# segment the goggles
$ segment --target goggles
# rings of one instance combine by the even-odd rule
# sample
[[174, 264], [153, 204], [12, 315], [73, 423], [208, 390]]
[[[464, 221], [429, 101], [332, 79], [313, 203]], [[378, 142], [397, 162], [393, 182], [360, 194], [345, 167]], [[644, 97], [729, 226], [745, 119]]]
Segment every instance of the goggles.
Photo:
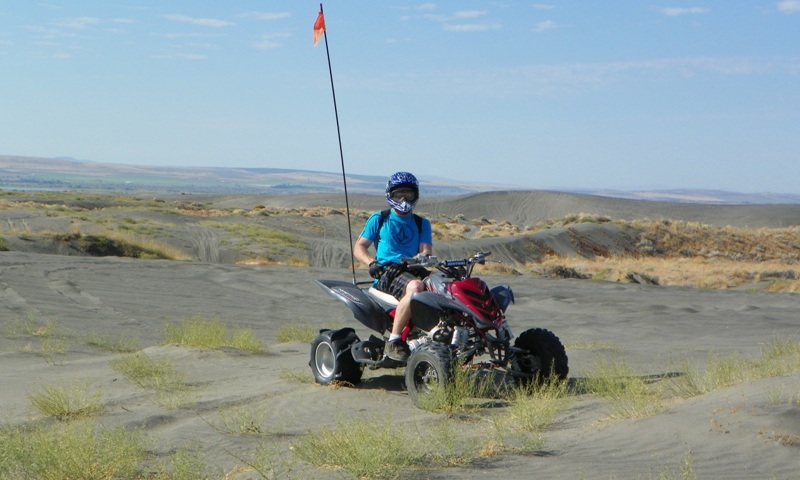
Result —
[[410, 188], [397, 188], [390, 193], [390, 198], [395, 201], [400, 201], [413, 202], [417, 200], [418, 193], [414, 189]]

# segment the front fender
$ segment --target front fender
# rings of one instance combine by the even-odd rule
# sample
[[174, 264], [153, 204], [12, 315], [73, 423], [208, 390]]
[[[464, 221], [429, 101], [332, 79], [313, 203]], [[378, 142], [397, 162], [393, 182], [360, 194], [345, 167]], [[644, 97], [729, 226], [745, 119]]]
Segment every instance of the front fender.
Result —
[[425, 331], [429, 331], [438, 325], [442, 311], [447, 310], [452, 310], [468, 314], [470, 317], [475, 318], [473, 313], [466, 306], [443, 295], [431, 292], [419, 292], [412, 294], [410, 307], [414, 325]]
[[342, 302], [350, 309], [357, 320], [367, 327], [375, 331], [382, 333], [388, 329], [389, 321], [389, 316], [383, 308], [356, 285], [347, 282], [334, 280], [317, 280], [317, 282], [323, 290], [333, 297]]
[[491, 289], [491, 291], [502, 311], [505, 312], [510, 304], [514, 303], [515, 300], [513, 292], [509, 286], [499, 285]]

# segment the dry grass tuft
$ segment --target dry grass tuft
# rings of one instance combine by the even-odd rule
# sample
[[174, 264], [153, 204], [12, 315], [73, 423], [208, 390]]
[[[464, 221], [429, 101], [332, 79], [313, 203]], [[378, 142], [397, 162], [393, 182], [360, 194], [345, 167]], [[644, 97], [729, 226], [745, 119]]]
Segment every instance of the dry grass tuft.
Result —
[[[643, 220], [623, 224], [638, 231], [639, 241], [632, 255], [607, 255], [591, 258], [548, 255], [539, 263], [526, 265], [530, 271], [552, 271], [560, 269], [577, 273], [570, 278], [585, 278], [621, 282], [642, 281], [662, 285], [720, 289], [735, 288], [769, 292], [800, 292], [800, 227], [765, 229], [745, 229], [729, 227], [718, 227], [690, 222], [664, 220], [660, 221]], [[552, 224], [562, 226], [568, 219]]]

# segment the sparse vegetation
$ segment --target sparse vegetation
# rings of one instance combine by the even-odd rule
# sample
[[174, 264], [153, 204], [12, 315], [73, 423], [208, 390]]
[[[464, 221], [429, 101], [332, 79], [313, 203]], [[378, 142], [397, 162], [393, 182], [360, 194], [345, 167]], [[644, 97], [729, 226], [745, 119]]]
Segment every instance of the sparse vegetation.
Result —
[[608, 419], [639, 418], [664, 412], [665, 407], [660, 385], [655, 381], [659, 378], [653, 378], [638, 372], [617, 355], [612, 356], [601, 356], [581, 380], [578, 388], [587, 393], [599, 396], [610, 401], [610, 410]]
[[433, 384], [431, 393], [420, 396], [420, 404], [425, 410], [442, 413], [450, 416], [461, 413], [479, 411], [484, 405], [483, 400], [495, 396], [497, 389], [494, 376], [491, 372], [486, 372], [465, 367], [454, 366], [451, 380], [444, 388]]
[[124, 375], [133, 383], [146, 390], [152, 391], [156, 394], [157, 402], [161, 405], [168, 408], [176, 408], [182, 405], [189, 399], [189, 388], [185, 381], [186, 375], [176, 368], [174, 360], [170, 358], [152, 359], [142, 352], [127, 354], [111, 361], [111, 367]]
[[50, 238], [55, 242], [64, 244], [93, 256], [112, 256], [149, 259], [185, 260], [189, 258], [182, 251], [162, 242], [123, 231], [107, 231], [101, 234], [83, 234], [79, 233], [59, 234], [50, 234]]
[[141, 431], [126, 429], [122, 427], [100, 428], [88, 420], [53, 424], [40, 423], [23, 426], [6, 426], [0, 429], [0, 479], [26, 479], [49, 480], [78, 479], [93, 480], [141, 478], [140, 464], [145, 458], [149, 441]]
[[728, 354], [712, 353], [709, 357], [705, 371], [701, 372], [694, 366], [685, 361], [681, 364], [681, 370], [684, 374], [673, 379], [670, 383], [670, 388], [677, 396], [688, 397], [704, 394], [715, 390], [755, 379], [772, 377], [800, 371], [800, 342], [784, 338], [777, 338], [772, 341], [761, 346], [761, 356], [757, 358], [748, 358], [737, 352]]
[[215, 348], [228, 347], [259, 354], [267, 353], [267, 349], [261, 340], [254, 336], [251, 328], [235, 326], [232, 332], [218, 319], [208, 319], [195, 315], [179, 323], [168, 322], [165, 327], [164, 332], [165, 343], [207, 348]]
[[165, 460], [158, 463], [156, 473], [148, 478], [155, 480], [191, 480], [217, 478], [227, 478], [220, 474], [216, 477], [212, 477], [212, 470], [201, 453], [191, 451], [185, 448], [180, 448]]
[[514, 428], [527, 432], [543, 432], [552, 425], [557, 415], [564, 410], [576, 400], [574, 393], [567, 382], [553, 378], [548, 380], [542, 385], [531, 384], [511, 390], [509, 397], [508, 415], [506, 419], [509, 423], [513, 424]]
[[[514, 247], [515, 261], [507, 264], [486, 266], [486, 274], [551, 274], [555, 272], [575, 272], [571, 277], [620, 282], [636, 281], [640, 278], [655, 279], [660, 286], [692, 286], [698, 288], [738, 288], [753, 292], [800, 292], [800, 253], [796, 247], [800, 242], [800, 227], [751, 229], [715, 226], [669, 219], [624, 221], [593, 213], [575, 213], [525, 226], [484, 217], [468, 219], [463, 215], [431, 217], [434, 239], [438, 241], [454, 241], [493, 237], [525, 237], [524, 242]], [[87, 194], [79, 192], [27, 192], [24, 200], [7, 199], [0, 202], [0, 209], [22, 209], [53, 219], [69, 218], [70, 224], [66, 232], [52, 231], [35, 227], [25, 220], [8, 221], [5, 229], [0, 229], [0, 250], [13, 236], [35, 244], [44, 238], [93, 254], [128, 256], [138, 258], [188, 259], [193, 246], [178, 244], [178, 230], [186, 227], [173, 219], [177, 216], [190, 217], [193, 224], [217, 232], [213, 241], [238, 254], [231, 260], [241, 264], [309, 266], [308, 242], [293, 232], [306, 231], [313, 237], [326, 235], [329, 231], [321, 221], [331, 216], [344, 217], [345, 209], [328, 207], [283, 208], [260, 205], [250, 208], [219, 208], [197, 201], [167, 201], [105, 194]], [[616, 253], [594, 243], [591, 236], [577, 232], [586, 223], [616, 227], [631, 241]], [[578, 253], [563, 257], [535, 235], [548, 230], [564, 230]], [[372, 211], [351, 210], [356, 232]], [[286, 219], [273, 223], [263, 222], [265, 218]]]
[[102, 413], [104, 406], [101, 400], [101, 394], [100, 389], [89, 394], [86, 381], [69, 386], [55, 385], [47, 385], [28, 396], [31, 403], [38, 412], [46, 416], [62, 420], [70, 420], [80, 418], [92, 417]]
[[[366, 419], [348, 419], [340, 418], [333, 427], [323, 427], [306, 435], [293, 445], [293, 450], [302, 459], [317, 467], [342, 469], [356, 478], [377, 478], [388, 479], [408, 476], [410, 471], [419, 471], [426, 468], [469, 464], [473, 458], [468, 449], [456, 444], [457, 434], [445, 426], [444, 429], [434, 430], [435, 435], [431, 438], [421, 441], [413, 430], [382, 418]], [[445, 448], [436, 448], [444, 444]], [[457, 453], [463, 449], [466, 453]]]
[[[749, 360], [738, 355], [710, 358], [706, 372], [700, 382], [687, 361], [682, 367], [687, 373], [664, 382], [660, 377], [641, 374], [626, 364], [619, 355], [602, 355], [591, 369], [575, 383], [554, 380], [539, 386], [504, 389], [489, 375], [477, 375], [471, 370], [458, 369], [452, 389], [442, 389], [437, 410], [442, 414], [441, 421], [429, 423], [423, 431], [411, 424], [392, 422], [382, 418], [338, 419], [333, 426], [316, 428], [293, 442], [290, 457], [263, 442], [256, 445], [252, 455], [241, 454], [241, 465], [229, 473], [250, 471], [264, 478], [276, 478], [294, 469], [296, 457], [318, 468], [336, 468], [358, 478], [398, 478], [401, 472], [423, 474], [427, 470], [470, 465], [480, 458], [488, 458], [499, 454], [532, 452], [542, 447], [545, 433], [560, 414], [582, 395], [595, 395], [610, 400], [609, 420], [654, 415], [664, 411], [665, 393], [673, 391], [689, 397], [687, 387], [664, 387], [687, 377], [696, 386], [694, 395], [750, 379], [800, 370], [800, 343], [784, 338], [763, 344], [761, 357]], [[7, 427], [0, 430], [0, 447], [11, 453], [0, 457], [0, 478], [11, 478], [23, 470], [20, 462], [29, 461], [47, 465], [58, 460], [34, 457], [46, 455], [43, 448], [34, 443], [45, 434], [55, 436], [69, 448], [84, 449], [75, 453], [60, 449], [61, 454], [83, 458], [94, 455], [95, 469], [119, 468], [112, 478], [138, 478], [147, 455], [145, 438], [137, 433], [125, 445], [113, 446], [103, 442], [122, 432], [131, 437], [128, 430], [98, 429], [81, 422], [82, 429], [59, 428], [52, 432], [40, 427]], [[69, 420], [95, 415], [102, 409], [98, 393], [88, 393], [84, 384], [67, 387], [46, 387], [29, 397], [38, 410], [49, 416]], [[143, 388], [164, 392], [185, 390], [185, 382], [170, 360], [154, 360], [140, 353], [114, 359], [111, 365]], [[268, 426], [268, 411], [252, 406], [238, 406], [221, 411], [213, 425], [228, 434], [261, 437], [279, 435], [281, 429]], [[170, 458], [157, 464], [150, 478], [165, 480], [209, 478], [214, 467], [207, 464], [201, 454], [179, 448]], [[651, 478], [696, 478], [690, 453], [678, 468], [661, 467]], [[789, 431], [764, 432], [764, 437], [781, 445], [793, 446], [800, 443]], [[453, 422], [487, 422], [492, 427], [465, 435]], [[604, 344], [590, 344], [585, 348], [618, 351]], [[87, 428], [92, 429], [95, 443], [90, 445], [85, 438]], [[505, 408], [495, 411], [498, 393], [502, 395]], [[114, 466], [105, 465], [105, 458], [114, 458]], [[114, 447], [124, 449], [123, 453], [109, 452]], [[104, 478], [108, 477], [80, 476], [77, 478]], [[64, 435], [83, 439], [63, 439]], [[59, 468], [58, 474], [70, 475]]]
[[279, 429], [271, 429], [267, 424], [270, 412], [267, 408], [248, 405], [236, 406], [219, 411], [218, 421], [212, 424], [220, 430], [230, 434], [239, 435], [246, 435], [261, 436], [276, 435], [280, 433]]
[[19, 338], [24, 339], [29, 336], [31, 341], [18, 347], [19, 350], [32, 353], [42, 357], [48, 364], [55, 365], [59, 364], [66, 353], [69, 345], [68, 338], [54, 321], [41, 322], [36, 319], [36, 315], [31, 311], [25, 315], [9, 321], [5, 326], [4, 335], [10, 338]]
[[[642, 220], [633, 222], [611, 222], [636, 232], [638, 242], [631, 251], [623, 255], [602, 254], [591, 258], [548, 256], [542, 258], [541, 265], [546, 268], [569, 268], [585, 278], [623, 282], [631, 281], [628, 273], [636, 272], [651, 278], [657, 278], [660, 285], [689, 286], [700, 288], [738, 288], [752, 284], [751, 291], [792, 292], [800, 291], [800, 255], [796, 247], [800, 242], [800, 227], [780, 228], [744, 229], [729, 227], [718, 227], [691, 222], [664, 220], [659, 221]], [[569, 217], [560, 221], [548, 221], [537, 229], [560, 228], [572, 222]], [[541, 268], [538, 264], [528, 264], [529, 270], [534, 272]]]
[[[304, 435], [288, 432], [280, 420], [275, 426], [269, 409], [251, 405], [214, 410], [213, 426], [249, 446], [235, 452], [242, 463], [226, 474], [216, 471], [203, 452], [172, 445], [167, 459], [152, 454], [152, 442], [141, 431], [98, 425], [88, 420], [104, 413], [100, 389], [90, 390], [85, 383], [40, 386], [27, 397], [37, 413], [48, 418], [0, 427], [0, 478], [98, 478], [173, 480], [201, 478], [288, 478], [300, 458], [309, 463], [300, 477], [316, 468], [341, 470], [346, 477], [391, 478], [404, 473], [424, 478], [429, 470], [470, 465], [477, 460], [505, 453], [539, 454], [555, 421], [578, 421], [569, 406], [586, 398], [609, 407], [604, 422], [659, 414], [685, 399], [756, 379], [800, 371], [800, 344], [785, 337], [763, 344], [760, 356], [753, 358], [737, 352], [712, 353], [702, 370], [687, 360], [668, 369], [676, 375], [646, 375], [624, 362], [622, 347], [592, 339], [567, 343], [567, 350], [583, 350], [577, 358], [598, 357], [595, 366], [578, 365], [579, 377], [534, 388], [499, 388], [497, 378], [461, 368], [450, 386], [435, 392], [421, 424], [365, 415], [323, 423]], [[623, 256], [588, 247], [595, 257], [561, 257], [537, 244], [541, 261], [515, 264], [489, 264], [477, 267], [477, 275], [547, 274], [627, 283], [631, 271], [641, 278], [657, 279], [659, 285], [689, 285], [701, 288], [735, 288], [752, 292], [799, 292], [798, 229], [733, 229], [670, 220], [623, 222], [597, 215], [575, 214], [531, 228], [486, 218], [438, 217], [433, 223], [436, 241], [469, 240], [482, 237], [527, 236], [549, 229], [584, 227], [589, 223], [617, 226], [635, 234], [636, 248]], [[36, 201], [23, 206], [69, 226], [66, 232], [44, 232], [25, 220], [7, 221], [0, 240], [0, 248], [47, 238], [73, 243], [85, 251], [118, 248], [139, 236], [158, 237], [161, 247], [175, 243], [179, 252], [192, 249], [169, 238], [177, 228], [185, 228], [183, 221], [156, 220], [120, 211], [133, 206], [146, 212], [199, 217], [231, 248], [252, 259], [239, 260], [242, 264], [308, 266], [303, 239], [279, 228], [269, 233], [266, 218], [290, 215], [303, 218], [316, 235], [332, 234], [313, 221], [344, 213], [341, 209], [288, 209], [260, 206], [249, 209], [224, 209], [193, 201], [174, 202], [70, 193], [46, 197], [53, 204]], [[138, 352], [138, 339], [92, 333], [83, 338], [93, 348], [122, 354], [110, 363], [130, 381], [154, 395], [164, 408], [185, 407], [193, 391], [175, 360]], [[263, 354], [267, 347], [248, 330], [199, 315], [164, 326], [165, 343], [205, 348], [231, 348]], [[34, 312], [1, 322], [9, 346], [42, 356], [51, 363], [68, 352], [69, 344], [62, 325], [37, 319]], [[647, 465], [636, 474], [640, 478], [697, 478], [690, 453], [667, 466], [654, 467], [649, 477]], [[310, 322], [280, 326], [275, 335], [277, 342], [310, 342], [317, 332]], [[775, 386], [784, 380], [778, 379], [768, 387], [769, 407], [800, 407], [800, 394], [794, 384], [786, 391]], [[759, 439], [780, 448], [800, 446], [796, 433], [778, 427], [758, 432]], [[281, 381], [311, 383], [308, 369], [281, 370]], [[358, 393], [365, 396], [400, 395], [397, 391], [383, 392], [385, 383], [374, 381]], [[353, 217], [363, 222], [368, 212], [358, 212]], [[137, 258], [162, 258], [148, 252]], [[283, 384], [300, 390], [309, 386]], [[265, 222], [251, 229], [248, 222]]]
[[279, 327], [276, 333], [276, 342], [281, 343], [297, 342], [310, 343], [316, 337], [319, 329], [315, 329], [310, 323], [299, 323], [297, 324], [293, 324], [283, 325]]
[[90, 333], [86, 338], [86, 344], [104, 351], [123, 353], [131, 353], [137, 351], [139, 348], [139, 340], [132, 337], [121, 337], [113, 338], [107, 334]]
[[32, 312], [29, 312], [23, 316], [19, 316], [5, 324], [5, 335], [12, 338], [19, 336], [49, 337], [56, 336], [59, 331], [57, 324], [53, 321], [41, 322], [36, 319], [36, 315]]
[[257, 260], [275, 261], [281, 259], [298, 258], [297, 252], [304, 252], [307, 247], [306, 243], [296, 235], [282, 230], [266, 227], [257, 223], [241, 222], [231, 222], [208, 220], [204, 220], [197, 223], [201, 226], [223, 230], [229, 234], [223, 241], [233, 249], [250, 258]]

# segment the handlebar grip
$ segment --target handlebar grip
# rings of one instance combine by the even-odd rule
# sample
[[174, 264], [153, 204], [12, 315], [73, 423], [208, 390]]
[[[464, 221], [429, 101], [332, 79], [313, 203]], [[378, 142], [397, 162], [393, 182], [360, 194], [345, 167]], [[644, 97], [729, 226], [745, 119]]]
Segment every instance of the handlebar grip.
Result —
[[452, 260], [446, 260], [441, 263], [443, 263], [445, 267], [454, 267], [467, 266], [468, 264], [468, 260], [466, 259], [456, 259]]

